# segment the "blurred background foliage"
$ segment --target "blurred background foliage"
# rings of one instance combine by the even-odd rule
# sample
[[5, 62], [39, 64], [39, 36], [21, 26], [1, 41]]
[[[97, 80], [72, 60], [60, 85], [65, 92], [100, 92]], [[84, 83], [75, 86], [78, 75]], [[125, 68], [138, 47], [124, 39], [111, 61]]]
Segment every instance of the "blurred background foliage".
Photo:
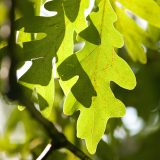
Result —
[[[133, 70], [137, 79], [137, 87], [132, 91], [127, 91], [112, 83], [111, 84], [112, 89], [117, 98], [121, 99], [127, 107], [127, 114], [121, 119], [110, 119], [104, 136], [98, 146], [97, 153], [91, 157], [95, 160], [160, 160], [160, 47], [160, 30], [148, 24], [146, 31], [152, 41], [152, 43], [158, 47], [145, 48], [147, 57], [147, 64], [141, 64], [138, 62], [134, 62], [129, 56], [125, 48], [119, 49], [118, 53], [122, 58], [126, 60]], [[29, 160], [36, 159], [41, 153], [51, 140], [49, 138], [39, 123], [32, 118], [25, 109], [19, 110], [16, 104], [10, 102], [1, 94], [0, 97], [0, 160]], [[57, 128], [65, 134], [69, 140], [88, 154], [83, 141], [76, 138], [76, 120], [78, 116], [78, 112], [71, 117], [68, 117], [63, 114], [63, 109], [62, 107], [64, 99], [64, 95], [59, 85], [58, 80], [55, 80], [55, 96], [52, 111], [50, 118]], [[9, 27], [8, 13], [10, 4], [9, 5], [9, 0], [0, 0], [0, 48], [6, 46], [8, 37], [10, 32]], [[37, 0], [30, 0], [30, 4], [25, 0], [23, 4], [19, 3], [19, 7], [16, 11], [16, 18], [20, 17], [22, 13], [27, 16], [33, 12], [38, 15], [41, 9], [39, 3], [43, 4], [45, 1], [41, 2]], [[61, 149], [52, 153], [48, 159], [49, 160], [79, 160], [74, 155], [65, 149]], [[5, 64], [3, 59], [0, 63], [0, 89], [2, 93], [6, 87], [5, 70], [3, 70]], [[136, 17], [132, 17], [138, 24]], [[31, 4], [34, 8], [34, 12], [30, 6]], [[131, 47], [136, 47], [136, 41], [134, 46]], [[0, 60], [2, 56], [0, 52]], [[158, 5], [160, 2], [157, 0]]]

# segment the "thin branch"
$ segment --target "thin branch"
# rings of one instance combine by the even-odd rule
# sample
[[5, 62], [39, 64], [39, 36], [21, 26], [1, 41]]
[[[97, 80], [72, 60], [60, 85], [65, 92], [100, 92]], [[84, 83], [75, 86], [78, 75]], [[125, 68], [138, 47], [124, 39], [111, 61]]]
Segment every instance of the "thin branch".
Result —
[[57, 149], [64, 148], [68, 149], [70, 151], [78, 157], [83, 160], [91, 160], [87, 155], [70, 142], [67, 139], [64, 134], [58, 131], [54, 125], [54, 124], [44, 117], [42, 115], [35, 107], [33, 103], [34, 102], [31, 102], [25, 94], [20, 86], [17, 82], [16, 72], [18, 59], [15, 48], [16, 44], [14, 23], [15, 17], [15, 0], [9, 0], [11, 1], [10, 16], [10, 25], [11, 31], [10, 36], [8, 40], [8, 55], [10, 58], [11, 64], [9, 76], [9, 90], [7, 94], [7, 95], [10, 99], [18, 101], [19, 103], [24, 105], [30, 114], [35, 120], [41, 124], [49, 136], [52, 140], [52, 145], [51, 147], [43, 158], [43, 159], [49, 156], [51, 152]]
[[[82, 159], [80, 160], [90, 160], [92, 159], [83, 153], [85, 152], [83, 152], [78, 148], [70, 142], [68, 140], [65, 142], [65, 146], [62, 148], [65, 148], [72, 152], [73, 153], [78, 157]], [[42, 154], [36, 159], [39, 160], [47, 160], [47, 158], [48, 158], [50, 154], [52, 154], [53, 151], [57, 149], [54, 148], [54, 141], [52, 144], [48, 144], [45, 148], [43, 152], [44, 153], [46, 154]]]
[[92, 159], [85, 154], [83, 153], [85, 152], [83, 152], [78, 148], [71, 143], [72, 142], [67, 141], [67, 143], [66, 148], [76, 155], [76, 156], [81, 158], [83, 160], [90, 160]]
[[91, 158], [89, 157], [83, 152], [78, 148], [70, 142], [67, 139], [64, 135], [63, 133], [59, 132], [53, 124], [53, 123], [49, 121], [41, 115], [42, 114], [38, 111], [37, 110], [32, 103], [30, 105], [26, 105], [29, 112], [32, 116], [35, 119], [40, 123], [47, 132], [47, 133], [50, 137], [52, 140], [52, 145], [51, 147], [43, 158], [42, 160], [46, 160], [47, 157], [54, 151], [61, 148], [65, 148], [72, 152], [74, 154], [82, 160], [91, 160]]
[[52, 145], [50, 144], [49, 143], [41, 153], [39, 156], [36, 160], [44, 160], [48, 158], [48, 157], [52, 152]]

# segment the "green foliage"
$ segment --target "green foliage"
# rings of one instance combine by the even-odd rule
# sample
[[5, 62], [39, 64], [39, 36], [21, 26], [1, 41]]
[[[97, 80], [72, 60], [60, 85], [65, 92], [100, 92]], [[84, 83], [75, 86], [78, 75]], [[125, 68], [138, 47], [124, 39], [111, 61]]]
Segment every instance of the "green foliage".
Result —
[[[146, 31], [140, 27], [136, 23], [134, 19], [133, 19], [135, 15], [137, 15], [145, 20], [147, 20], [149, 24], [152, 24], [153, 26], [160, 27], [159, 24], [160, 7], [152, 0], [144, 0], [139, 1], [137, 0], [131, 1], [119, 0], [120, 4], [123, 5], [120, 8], [115, 5], [116, 11], [118, 16], [118, 20], [117, 27], [123, 35], [124, 36], [125, 44], [129, 54], [134, 61], [139, 61], [142, 63], [146, 63], [147, 60], [146, 57], [145, 49], [144, 48], [145, 46], [150, 48], [154, 47], [156, 48], [155, 44], [152, 41], [152, 40]], [[127, 9], [129, 10], [128, 15], [127, 13]], [[134, 44], [136, 40], [136, 47]]]
[[[68, 93], [66, 99], [64, 106], [64, 113], [68, 114], [72, 114], [76, 110], [80, 110], [80, 115], [78, 119], [77, 126], [77, 136], [86, 140], [86, 144], [88, 149], [90, 153], [94, 153], [96, 151], [96, 147], [101, 138], [104, 133], [106, 124], [110, 117], [119, 117], [124, 115], [125, 113], [124, 105], [118, 100], [114, 96], [110, 88], [110, 80], [118, 84], [123, 88], [132, 89], [135, 87], [135, 79], [132, 72], [124, 61], [115, 54], [114, 47], [122, 47], [123, 43], [122, 39], [118, 32], [114, 29], [113, 24], [116, 18], [116, 16], [111, 6], [109, 1], [101, 1], [98, 6], [100, 12], [91, 14], [91, 18], [93, 22], [97, 28], [101, 37], [101, 45], [96, 45], [86, 42], [85, 47], [81, 51], [77, 53], [77, 57], [88, 76], [89, 76], [97, 94], [95, 95], [91, 95], [92, 99], [92, 103], [89, 108], [85, 108], [85, 102], [83, 105], [82, 101], [87, 101], [88, 97], [85, 92], [90, 91], [89, 84], [82, 81], [82, 74], [75, 74], [80, 76], [76, 84], [68, 82], [67, 86], [73, 86], [71, 89], [72, 93]], [[73, 60], [69, 61], [65, 60], [58, 69], [58, 71], [63, 80], [67, 79], [68, 74], [71, 74], [78, 65], [73, 65]], [[75, 98], [74, 94], [83, 95], [81, 99]], [[76, 103], [76, 99], [80, 102], [80, 104]], [[74, 93], [74, 87], [75, 89], [78, 93]], [[85, 124], [84, 122], [90, 122]], [[78, 69], [76, 70], [78, 73]], [[69, 88], [66, 89], [69, 90]]]
[[[15, 26], [16, 40], [14, 46], [16, 50], [16, 70], [20, 69], [27, 61], [33, 62], [31, 66], [18, 80], [22, 90], [26, 94], [28, 99], [32, 101], [37, 109], [41, 112], [43, 116], [54, 122], [59, 124], [69, 139], [80, 146], [75, 139], [75, 118], [77, 122], [77, 137], [85, 140], [86, 146], [90, 154], [96, 153], [97, 146], [100, 141], [100, 147], [107, 148], [110, 156], [105, 156], [109, 159], [114, 156], [115, 150], [103, 141], [101, 141], [102, 136], [106, 134], [109, 126], [112, 137], [117, 143], [119, 149], [121, 146], [114, 136], [114, 131], [118, 125], [107, 124], [109, 119], [123, 117], [126, 111], [125, 106], [122, 102], [137, 109], [139, 115], [147, 122], [150, 120], [150, 112], [157, 109], [160, 99], [159, 94], [159, 64], [160, 16], [160, 4], [158, 0], [134, 0], [130, 1], [124, 0], [96, 0], [87, 15], [85, 10], [89, 7], [92, 0], [54, 0], [45, 2], [41, 0], [15, 0]], [[33, 129], [25, 108], [22, 104], [17, 104], [21, 112], [22, 116], [17, 116], [19, 112], [15, 109], [9, 119], [6, 130], [6, 141], [0, 138], [0, 150], [8, 150], [9, 153], [23, 152], [20, 148], [22, 144], [7, 146], [4, 143], [11, 144], [8, 138], [19, 121], [23, 123], [27, 133], [29, 133], [26, 138], [27, 143], [23, 145], [29, 150], [29, 142], [42, 134], [43, 140], [38, 139], [44, 146], [50, 139], [43, 133], [38, 133], [35, 128], [32, 134], [29, 130]], [[10, 68], [6, 60], [8, 47], [7, 45], [10, 34], [1, 31], [8, 19], [7, 14], [9, 10], [4, 2], [0, 1], [0, 90], [3, 94], [8, 88], [8, 77], [2, 75], [3, 67]], [[73, 155], [55, 152], [55, 158], [71, 159]], [[54, 15], [42, 16], [41, 13], [43, 3], [46, 10]], [[73, 115], [72, 121], [68, 118], [66, 122], [61, 112], [61, 107], [63, 103], [63, 111], [65, 115]], [[98, 149], [97, 156], [99, 159], [103, 159], [104, 153]], [[141, 19], [146, 22], [146, 27], [139, 25]], [[65, 98], [64, 103], [62, 94], [60, 88], [64, 91]], [[35, 147], [33, 147], [33, 154], [39, 153]], [[135, 160], [140, 151], [146, 150], [142, 148], [135, 156]], [[123, 159], [129, 160], [130, 154], [129, 156]], [[127, 91], [123, 89], [131, 90], [135, 88], [133, 91]], [[75, 114], [79, 110], [79, 116]], [[119, 159], [123, 158], [123, 152]], [[58, 78], [59, 84], [55, 83]], [[141, 99], [141, 104], [137, 99]], [[138, 60], [142, 64], [137, 63]], [[114, 81], [114, 85], [110, 84]], [[120, 123], [121, 128], [123, 123]], [[154, 52], [157, 54], [155, 57]], [[145, 143], [143, 144], [145, 149]]]

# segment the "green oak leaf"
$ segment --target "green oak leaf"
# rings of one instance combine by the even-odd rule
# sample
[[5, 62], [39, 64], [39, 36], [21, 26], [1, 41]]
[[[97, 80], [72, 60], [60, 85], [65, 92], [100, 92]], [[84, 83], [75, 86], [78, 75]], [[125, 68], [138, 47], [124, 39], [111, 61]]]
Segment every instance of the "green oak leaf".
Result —
[[151, 114], [155, 114], [155, 112], [159, 112], [157, 106], [159, 106], [160, 98], [160, 93], [159, 95], [160, 87], [159, 83], [160, 81], [160, 54], [155, 51], [151, 51], [151, 49], [147, 55], [148, 63], [145, 65], [141, 66], [138, 72], [136, 72], [137, 85], [135, 89], [134, 90], [129, 92], [130, 91], [119, 89], [118, 87], [114, 87], [114, 92], [118, 98], [119, 98], [128, 106], [133, 106], [137, 109], [138, 115], [142, 118], [147, 121], [149, 121]]
[[[89, 5], [90, 0], [81, 0], [79, 5], [79, 11], [75, 20], [73, 21], [69, 19], [68, 18], [70, 17], [65, 17], [65, 26], [66, 28], [64, 38], [62, 43], [57, 53], [58, 57], [58, 61], [57, 66], [59, 66], [63, 61], [64, 60], [68, 57], [73, 54], [74, 42], [73, 38], [74, 32], [80, 33], [80, 32], [86, 28], [87, 28], [87, 22], [85, 16], [85, 10]], [[71, 13], [74, 14], [74, 13], [75, 12]], [[80, 24], [78, 23], [81, 22]]]
[[120, 2], [124, 7], [128, 9], [133, 13], [148, 21], [148, 22], [154, 26], [159, 27], [160, 27], [160, 6], [153, 0], [133, 0], [129, 1], [123, 0], [118, 0], [118, 2]]
[[[30, 20], [22, 18], [17, 21], [17, 29], [24, 28], [24, 32], [33, 33], [45, 33], [47, 36], [42, 39], [37, 40], [23, 43], [23, 55], [21, 59], [22, 61], [32, 60], [33, 64], [31, 68], [24, 74], [20, 80], [26, 82], [36, 84], [40, 84], [44, 86], [48, 84], [51, 78], [52, 64], [52, 58], [58, 55], [58, 59], [59, 63], [63, 61], [68, 55], [72, 54], [73, 45], [72, 45], [74, 29], [79, 32], [88, 26], [85, 19], [84, 10], [89, 6], [89, 1], [84, 1], [73, 0], [75, 7], [71, 6], [76, 10], [68, 10], [67, 6], [70, 5], [70, 1], [56, 0], [46, 3], [45, 8], [50, 11], [57, 11], [57, 15], [50, 17], [46, 17], [34, 16], [30, 18]], [[64, 44], [66, 48], [70, 48], [70, 51], [64, 51]], [[71, 14], [76, 14], [76, 17], [72, 17]], [[67, 17], [63, 16], [65, 11]], [[34, 72], [35, 78], [32, 77]], [[33, 21], [32, 25], [29, 21]], [[81, 25], [78, 24], [81, 20]], [[69, 43], [66, 46], [66, 42]], [[45, 75], [45, 79], [43, 78]]]
[[61, 0], [55, 0], [46, 3], [45, 8], [49, 10], [56, 11], [57, 15], [51, 17], [31, 16], [30, 19], [23, 17], [17, 20], [16, 23], [17, 30], [24, 28], [24, 32], [31, 33], [31, 34], [38, 33], [42, 33], [47, 35], [44, 38], [23, 43], [22, 53], [21, 56], [20, 61], [25, 61], [32, 60], [33, 64], [29, 70], [22, 76], [20, 80], [24, 82], [35, 84], [39, 84], [44, 86], [48, 85], [49, 81], [50, 81], [52, 72], [52, 60], [56, 55], [56, 53], [64, 37], [65, 30], [64, 13], [63, 9], [62, 2]]
[[[28, 73], [27, 76], [26, 79], [34, 79], [31, 81], [27, 81], [32, 83], [28, 83], [20, 80], [21, 78], [17, 81], [22, 85], [22, 88], [28, 91], [27, 97], [38, 105], [38, 106], [36, 105], [43, 115], [44, 116], [49, 119], [51, 114], [54, 100], [54, 91], [55, 93], [54, 86], [54, 79], [53, 74], [52, 72], [52, 77], [48, 85], [46, 86], [42, 86], [41, 84], [40, 86], [40, 81], [38, 81], [39, 75], [39, 68], [33, 68], [37, 66], [35, 65], [34, 67], [34, 63], [42, 63], [42, 65], [41, 66], [44, 73], [44, 74], [40, 76], [44, 77], [46, 73], [45, 70], [46, 65], [47, 67], [47, 62], [45, 66], [41, 61], [46, 59], [41, 59], [38, 61], [36, 61], [32, 60], [32, 64], [33, 66], [30, 71], [31, 75], [30, 78]], [[24, 31], [19, 31], [18, 37], [17, 39], [17, 43], [20, 45], [27, 41], [31, 41], [31, 34], [27, 33], [22, 32]], [[20, 106], [19, 104], [18, 108], [21, 112], [22, 111], [26, 108], [24, 106]], [[34, 71], [37, 70], [37, 72]], [[39, 84], [35, 84], [38, 83], [39, 83]], [[42, 66], [43, 64], [44, 66]], [[40, 78], [39, 80], [41, 80]]]
[[[82, 67], [90, 79], [93, 86], [96, 92], [96, 96], [92, 95], [92, 101], [91, 105], [88, 109], [83, 105], [77, 101], [72, 92], [71, 93], [72, 88], [80, 77], [79, 75], [73, 77], [68, 81], [61, 81], [61, 85], [66, 91], [66, 98], [64, 106], [64, 113], [70, 116], [74, 112], [79, 110], [80, 114], [77, 123], [77, 136], [80, 138], [85, 139], [88, 150], [91, 154], [95, 153], [97, 145], [105, 131], [106, 124], [109, 118], [116, 117], [122, 117], [125, 113], [125, 109], [124, 105], [120, 100], [116, 99], [110, 87], [110, 82], [112, 81], [122, 87], [126, 89], [132, 89], [135, 87], [136, 83], [135, 77], [133, 73], [126, 62], [115, 53], [114, 48], [118, 48], [123, 46], [123, 42], [122, 37], [113, 25], [117, 18], [112, 8], [109, 0], [101, 0], [98, 5], [99, 9], [98, 12], [91, 14], [91, 19], [98, 30], [101, 38], [101, 44], [97, 45], [87, 42], [86, 43], [84, 49], [76, 53], [76, 56], [80, 63]], [[58, 71], [61, 78], [65, 80], [67, 79], [67, 73], [73, 66], [73, 60], [69, 64], [67, 59], [58, 67]], [[87, 92], [87, 84], [83, 83], [85, 87], [81, 88], [86, 91], [83, 92]], [[71, 55], [70, 60], [75, 55]], [[66, 70], [61, 69], [66, 66]]]
[[[89, 5], [89, 0], [85, 1], [86, 0], [81, 0], [79, 12], [74, 22], [69, 21], [67, 17], [65, 18], [66, 24], [66, 30], [65, 34], [64, 39], [57, 53], [58, 57], [58, 61], [57, 66], [58, 68], [64, 60], [73, 54], [74, 43], [74, 39], [73, 38], [74, 32], [81, 33], [84, 35], [86, 31], [87, 30], [90, 35], [93, 34], [92, 37], [99, 39], [95, 41], [95, 42], [99, 43], [100, 39], [97, 34], [95, 34], [92, 30], [96, 31], [96, 30], [92, 23], [91, 24], [87, 29], [87, 23], [85, 16], [85, 10]], [[64, 78], [67, 80], [73, 76], [74, 75], [78, 74], [80, 77], [78, 81], [74, 86], [71, 91], [72, 91], [74, 95], [85, 107], [89, 107], [91, 103], [91, 97], [96, 95], [96, 93], [87, 75], [83, 70], [76, 57], [74, 55], [73, 57], [67, 60], [67, 63], [73, 62], [70, 68], [70, 66], [67, 66], [63, 68], [60, 69], [62, 69], [61, 73], [62, 72], [68, 68], [69, 69], [68, 76]], [[90, 90], [90, 93], [84, 92], [81, 88], [85, 82], [86, 86], [87, 84], [87, 89]], [[61, 85], [62, 87], [64, 92], [66, 93], [69, 91]], [[81, 23], [81, 25], [78, 24], [79, 20]], [[59, 68], [58, 73], [59, 75], [60, 70]], [[84, 34], [83, 33], [84, 30]], [[60, 83], [61, 84], [61, 80]]]
[[[146, 53], [145, 47], [153, 49], [157, 49], [157, 46], [152, 39], [152, 36], [148, 34], [146, 30], [139, 27], [136, 21], [136, 20], [138, 16], [142, 18], [148, 22], [150, 24], [151, 24], [156, 27], [160, 27], [160, 24], [158, 19], [160, 19], [160, 6], [153, 0], [131, 0], [133, 1], [117, 0], [119, 1], [112, 0], [112, 4], [115, 10], [118, 17], [117, 26], [116, 26], [119, 31], [123, 34], [126, 48], [130, 57], [134, 60], [132, 61], [138, 61], [142, 63], [146, 63], [147, 62]], [[128, 9], [131, 13], [130, 17], [127, 13]], [[137, 16], [134, 18], [133, 14]], [[135, 41], [137, 42], [135, 45]]]
[[[82, 104], [86, 107], [90, 107], [92, 100], [92, 96], [96, 96], [97, 95], [88, 76], [83, 69], [77, 58], [75, 54], [74, 54], [68, 58], [63, 62], [61, 63], [63, 64], [58, 67], [58, 72], [60, 73], [61, 79], [62, 81], [66, 81], [70, 79], [75, 76], [78, 76], [78, 79], [76, 83], [72, 86], [71, 91], [75, 98]], [[62, 87], [63, 89], [67, 91], [62, 85]]]
[[[116, 12], [118, 17], [117, 26], [116, 24], [117, 29], [121, 32], [124, 37], [125, 46], [131, 58], [135, 61], [140, 61], [142, 63], [146, 63], [147, 61], [145, 50], [143, 46], [144, 45], [143, 41], [144, 37], [147, 37], [147, 33], [135, 23], [135, 21], [126, 14], [123, 8], [116, 7]], [[135, 43], [136, 41], [136, 45]]]
[[[72, 77], [76, 76], [77, 74], [79, 77], [79, 78], [76, 84], [73, 86], [72, 87], [71, 91], [78, 101], [84, 105], [85, 107], [89, 107], [91, 104], [91, 98], [96, 95], [96, 92], [93, 87], [88, 76], [83, 69], [76, 56], [74, 55], [71, 57], [69, 57], [69, 56], [73, 54], [73, 47], [74, 43], [72, 39], [69, 44], [69, 40], [70, 36], [73, 36], [73, 30], [71, 29], [75, 29], [70, 25], [68, 25], [66, 35], [59, 50], [61, 52], [58, 52], [58, 56], [61, 55], [58, 62], [57, 67], [58, 65], [58, 74], [59, 72], [62, 80], [62, 81], [67, 80], [68, 80]], [[85, 38], [89, 41], [95, 44], [100, 44], [100, 37], [98, 31], [90, 19], [89, 21], [90, 23], [88, 27], [79, 34], [80, 36]], [[66, 95], [68, 93], [68, 89], [67, 89], [69, 85], [67, 83], [67, 87], [64, 87], [64, 82], [62, 82], [62, 84], [60, 79], [60, 83], [63, 90]], [[59, 64], [62, 60], [63, 65], [61, 67], [61, 63], [59, 66]], [[69, 58], [63, 63], [63, 62], [68, 56]], [[60, 73], [64, 73], [65, 71], [65, 75], [61, 76], [63, 75]], [[86, 88], [83, 88], [84, 84], [86, 84], [85, 87]], [[91, 37], [88, 36], [92, 35], [91, 36]], [[63, 66], [64, 65], [65, 65], [65, 67]], [[62, 55], [63, 53], [63, 57]], [[64, 76], [64, 80], [63, 78]]]
[[[31, 96], [31, 95], [36, 94], [35, 98], [36, 98], [38, 106], [39, 104], [39, 109], [43, 115], [47, 118], [51, 118], [50, 117], [52, 110], [54, 99], [54, 91], [55, 93], [54, 80], [53, 74], [52, 72], [52, 77], [48, 85], [47, 86], [43, 86], [38, 84], [33, 84], [19, 81], [20, 84], [31, 90], [30, 95], [31, 99], [34, 96]], [[45, 99], [47, 103], [45, 103], [41, 100]], [[41, 96], [42, 98], [39, 97]]]
[[65, 12], [66, 15], [71, 22], [74, 22], [77, 17], [79, 10], [80, 4], [80, 0], [64, 0], [63, 3], [64, 8]]
[[[53, 105], [54, 87], [54, 79], [52, 78], [48, 85], [48, 82], [52, 68], [52, 61], [54, 51], [52, 47], [56, 46], [53, 42], [58, 40], [59, 43], [59, 37], [55, 37], [59, 35], [57, 34], [62, 34], [63, 36], [62, 28], [58, 28], [57, 24], [59, 25], [64, 23], [62, 23], [64, 19], [62, 10], [63, 9], [59, 6], [63, 4], [64, 10], [66, 14], [67, 17], [65, 17], [66, 23], [66, 30], [65, 35], [69, 35], [67, 41], [66, 41], [65, 37], [60, 48], [60, 52], [62, 47], [62, 50], [64, 44], [66, 49], [67, 47], [66, 42], [68, 43], [73, 41], [74, 40], [70, 37], [73, 37], [74, 29], [78, 31], [87, 26], [85, 18], [84, 11], [88, 6], [89, 5], [89, 1], [81, 1], [73, 0], [75, 4], [72, 4], [73, 9], [68, 9], [67, 6], [71, 6], [72, 1], [51, 1], [45, 4], [45, 7], [50, 11], [57, 10], [59, 15], [48, 19], [48, 17], [40, 17], [34, 16], [35, 20], [35, 25], [41, 23], [42, 19], [43, 18], [46, 22], [46, 24], [42, 24], [42, 29], [47, 26], [46, 25], [48, 20], [48, 23], [52, 21], [53, 25], [49, 25], [47, 30], [45, 30], [46, 36], [44, 38], [44, 34], [37, 32], [42, 35], [38, 40], [39, 36], [37, 36], [36, 41], [26, 42], [30, 40], [31, 40], [31, 36], [29, 33], [35, 29], [31, 28], [28, 30], [30, 28], [27, 28], [28, 23], [26, 23], [26, 30], [24, 25], [24, 28], [23, 28], [25, 32], [20, 31], [19, 34], [18, 42], [20, 43], [21, 42], [24, 49], [26, 55], [25, 56], [30, 56], [25, 60], [32, 58], [32, 65], [28, 72], [21, 77], [19, 81], [20, 83], [29, 88], [32, 90], [36, 89], [37, 92], [44, 98], [45, 98], [48, 103], [48, 107], [44, 106], [42, 110], [42, 105], [39, 101], [39, 105], [42, 112], [44, 116], [48, 117], [49, 114]], [[30, 55], [25, 51], [28, 49], [32, 46], [29, 45], [32, 45], [36, 50], [32, 51]], [[34, 54], [33, 52], [37, 53], [43, 52], [43, 54], [46, 54], [45, 57], [37, 57], [38, 56], [44, 56], [42, 55], [35, 54], [36, 57], [30, 57], [35, 55]], [[61, 54], [59, 61], [60, 62], [62, 56], [65, 59], [64, 49]], [[59, 30], [56, 34], [55, 25]], [[39, 44], [41, 48], [37, 48], [36, 44]], [[81, 22], [81, 26], [77, 24], [80, 20]], [[55, 32], [55, 36], [52, 32], [50, 31]], [[67, 52], [70, 54], [72, 53], [72, 49], [71, 52]], [[36, 27], [34, 33], [37, 30]], [[21, 23], [22, 19], [21, 21], [17, 23]], [[49, 42], [49, 48], [45, 48], [48, 47]], [[62, 22], [60, 21], [62, 18]], [[73, 46], [70, 47], [73, 48]], [[75, 6], [74, 8], [73, 5]]]
[[[39, 105], [38, 107], [40, 108], [36, 108], [41, 110], [42, 110], [42, 111], [46, 109], [47, 106], [48, 108], [48, 103], [46, 97], [44, 95], [45, 93], [42, 94], [42, 95], [38, 93], [37, 93], [36, 89], [38, 88], [33, 88], [32, 85], [30, 85], [23, 83], [19, 82], [19, 85], [21, 89], [24, 93], [25, 95], [28, 99], [29, 100], [33, 101], [33, 102], [38, 104]], [[20, 105], [22, 109], [23, 103], [20, 104]]]
[[83, 31], [79, 33], [79, 36], [91, 43], [98, 45], [101, 43], [101, 40], [98, 32], [96, 28], [90, 18], [89, 16], [88, 18], [89, 26], [84, 30]]
[[[52, 55], [50, 51], [49, 53], [50, 54], [45, 57], [41, 57], [37, 59], [39, 60], [33, 59], [32, 60], [32, 65], [28, 72], [21, 77], [18, 82], [22, 87], [27, 94], [28, 99], [29, 99], [36, 103], [36, 106], [46, 118], [50, 118], [54, 100], [54, 79], [52, 71], [52, 63], [53, 53]], [[38, 33], [38, 34], [35, 38], [34, 36], [35, 41], [31, 41], [32, 39], [32, 35], [35, 36], [34, 33], [29, 33], [23, 31], [27, 31], [28, 28], [24, 26], [19, 32], [17, 40], [17, 42], [22, 48], [23, 54], [25, 53], [25, 49], [26, 45], [30, 45], [32, 42], [32, 44], [37, 41], [42, 40], [43, 43], [47, 40], [45, 39], [47, 34], [42, 33]], [[25, 17], [24, 17], [16, 22], [19, 23], [19, 27], [20, 26], [24, 24], [20, 22], [23, 22], [29, 25], [29, 23]], [[40, 1], [36, 1], [35, 7], [36, 13], [37, 16], [39, 13]], [[53, 27], [52, 24], [50, 29], [48, 26], [48, 31], [44, 32], [47, 33], [53, 29], [54, 32], [54, 23], [55, 17], [52, 17], [53, 23]], [[34, 23], [38, 22], [40, 23], [37, 18], [39, 17], [32, 14], [32, 18], [34, 17], [37, 21]], [[43, 77], [50, 77], [50, 74], [52, 74], [49, 82], [48, 84], [48, 79]], [[18, 106], [19, 109], [22, 110], [24, 109], [24, 106]], [[52, 34], [53, 39], [52, 44], [55, 40], [54, 37]], [[48, 16], [47, 18], [48, 22], [52, 20], [48, 18]], [[59, 3], [55, 5], [59, 6], [61, 4]], [[38, 48], [36, 48], [37, 53], [38, 52]], [[63, 19], [63, 15], [61, 15], [62, 17], [62, 21]], [[60, 22], [56, 22], [57, 24]], [[35, 46], [33, 45], [33, 47], [37, 47]], [[21, 59], [19, 60], [23, 60], [25, 59]], [[45, 18], [44, 16], [43, 19]], [[40, 21], [42, 20], [41, 18]], [[42, 24], [45, 25], [47, 24]], [[26, 56], [25, 54], [24, 57]], [[48, 85], [43, 85], [46, 84]]]
[[[124, 38], [125, 46], [131, 58], [135, 61], [139, 61], [142, 63], [146, 63], [147, 61], [145, 47], [147, 47], [152, 49], [156, 49], [159, 47], [153, 39], [151, 33], [150, 35], [147, 28], [147, 31], [138, 26], [133, 19], [126, 14], [124, 8], [120, 8], [115, 5], [116, 15], [117, 13], [118, 19], [118, 20], [116, 24], [116, 28], [120, 31]], [[135, 45], [135, 41], [137, 42]]]

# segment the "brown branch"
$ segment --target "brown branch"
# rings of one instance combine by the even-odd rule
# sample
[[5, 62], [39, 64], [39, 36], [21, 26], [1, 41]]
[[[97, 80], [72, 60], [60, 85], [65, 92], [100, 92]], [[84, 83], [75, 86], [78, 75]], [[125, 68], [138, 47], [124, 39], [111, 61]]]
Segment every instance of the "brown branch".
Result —
[[52, 146], [48, 152], [46, 154], [43, 159], [45, 159], [49, 156], [51, 152], [57, 149], [64, 148], [68, 149], [70, 151], [78, 157], [83, 160], [91, 160], [87, 155], [70, 142], [67, 139], [64, 134], [58, 131], [54, 125], [54, 124], [44, 117], [42, 115], [35, 107], [33, 103], [27, 97], [23, 91], [20, 86], [17, 82], [16, 71], [17, 70], [18, 58], [16, 54], [16, 51], [15, 46], [16, 46], [15, 42], [16, 42], [14, 25], [15, 15], [15, 0], [11, 0], [10, 17], [10, 25], [11, 31], [10, 36], [8, 40], [8, 58], [9, 56], [11, 62], [9, 76], [9, 90], [6, 94], [11, 100], [15, 100], [24, 105], [30, 114], [35, 120], [41, 124], [49, 136], [52, 140]]

